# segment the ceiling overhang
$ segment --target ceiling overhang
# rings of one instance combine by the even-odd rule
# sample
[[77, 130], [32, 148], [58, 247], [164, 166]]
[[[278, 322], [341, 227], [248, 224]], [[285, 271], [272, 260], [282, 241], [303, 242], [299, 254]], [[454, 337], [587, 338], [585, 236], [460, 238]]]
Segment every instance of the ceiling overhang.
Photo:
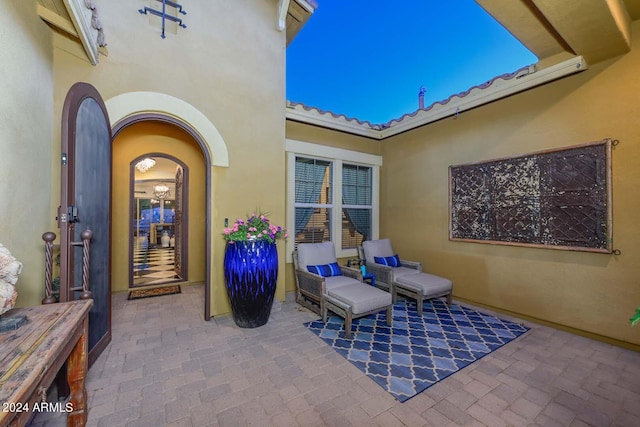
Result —
[[79, 41], [82, 45], [89, 61], [95, 66], [99, 61], [99, 54], [107, 55], [106, 45], [102, 26], [98, 18], [98, 10], [93, 0], [37, 0], [37, 12], [40, 17], [52, 27], [62, 32], [73, 39]]
[[547, 0], [476, 0], [476, 2], [498, 21], [516, 38], [537, 56], [541, 61], [564, 53], [574, 56], [582, 56], [588, 64], [593, 64], [629, 52], [631, 48], [631, 19], [637, 19], [640, 11], [637, 0], [591, 0], [569, 1]]
[[280, 31], [284, 31], [286, 28], [286, 36], [287, 46], [288, 46], [308, 20], [314, 12], [318, 6], [315, 0], [278, 0], [278, 27]]

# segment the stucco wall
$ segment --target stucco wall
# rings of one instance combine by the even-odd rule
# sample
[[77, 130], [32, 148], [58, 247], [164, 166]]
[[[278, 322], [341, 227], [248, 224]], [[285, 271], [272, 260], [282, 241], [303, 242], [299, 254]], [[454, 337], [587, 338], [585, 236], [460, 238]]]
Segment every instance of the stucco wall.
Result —
[[188, 283], [202, 283], [205, 279], [205, 200], [205, 188], [202, 184], [205, 180], [205, 162], [201, 149], [191, 136], [177, 126], [155, 122], [142, 122], [126, 128], [115, 137], [113, 145], [113, 158], [112, 233], [112, 292], [127, 291], [129, 283], [129, 263], [130, 243], [129, 239], [130, 199], [130, 164], [132, 160], [146, 154], [159, 152], [168, 154], [182, 161], [188, 169], [188, 229], [185, 230], [188, 236]]
[[287, 139], [298, 140], [306, 142], [344, 149], [371, 154], [380, 155], [382, 148], [382, 143], [377, 140], [354, 135], [347, 134], [333, 130], [319, 127], [310, 126], [299, 122], [287, 121], [286, 126], [286, 135]]
[[[105, 29], [109, 53], [108, 57], [101, 56], [99, 66], [91, 66], [84, 57], [78, 45], [60, 36], [54, 38], [54, 61], [55, 73], [54, 114], [59, 117], [66, 92], [75, 81], [85, 81], [94, 85], [106, 100], [127, 92], [146, 91], [167, 94], [186, 102], [204, 114], [220, 133], [228, 146], [230, 168], [213, 167], [212, 172], [212, 237], [211, 258], [212, 274], [211, 311], [213, 315], [230, 311], [224, 287], [223, 271], [224, 241], [221, 236], [225, 218], [233, 219], [251, 212], [257, 207], [270, 212], [273, 223], [284, 223], [285, 209], [284, 107], [285, 103], [285, 33], [277, 31], [276, 3], [270, 0], [193, 2], [184, 6], [188, 14], [184, 16], [186, 29], [178, 28], [176, 35], [168, 32], [165, 39], [160, 38], [160, 27], [149, 24], [149, 17], [136, 12], [140, 6], [125, 0], [114, 0], [100, 4], [100, 17]], [[284, 278], [278, 282], [277, 298], [284, 299]], [[59, 179], [59, 171], [54, 170], [54, 181]]]
[[[454, 285], [454, 296], [633, 344], [640, 344], [640, 331], [629, 326], [629, 318], [640, 304], [640, 227], [637, 221], [640, 203], [636, 187], [640, 177], [640, 127], [637, 123], [640, 116], [638, 71], [640, 64], [640, 22], [634, 22], [634, 50], [626, 55], [590, 67], [587, 71], [461, 114], [457, 119], [450, 118], [384, 141], [381, 198], [381, 235], [392, 238], [394, 249], [406, 258], [422, 260], [426, 271], [452, 278]], [[620, 145], [613, 150], [613, 246], [623, 253], [619, 256], [579, 252], [456, 242], [448, 241], [448, 166], [517, 155], [600, 140], [609, 137], [620, 140]]]
[[56, 216], [50, 209], [51, 191], [59, 191], [59, 187], [53, 187], [50, 180], [53, 109], [51, 31], [36, 15], [34, 2], [26, 1], [0, 2], [0, 68], [3, 72], [0, 88], [0, 179], [0, 240], [23, 265], [23, 271], [17, 285], [18, 295], [17, 306], [39, 305], [44, 293], [44, 244], [40, 237], [48, 229], [46, 225]]

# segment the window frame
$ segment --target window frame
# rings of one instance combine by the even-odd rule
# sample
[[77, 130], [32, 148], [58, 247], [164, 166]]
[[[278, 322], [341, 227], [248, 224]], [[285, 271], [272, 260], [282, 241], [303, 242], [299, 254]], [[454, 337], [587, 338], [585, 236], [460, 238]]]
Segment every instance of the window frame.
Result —
[[[285, 139], [287, 160], [287, 230], [295, 230], [295, 173], [296, 157], [305, 157], [332, 162], [333, 174], [332, 191], [331, 234], [337, 258], [353, 258], [358, 256], [357, 248], [342, 249], [342, 212], [343, 208], [342, 197], [342, 168], [344, 163], [354, 165], [370, 167], [372, 174], [371, 227], [372, 239], [379, 239], [379, 213], [380, 169], [382, 165], [382, 156], [377, 155], [290, 139]], [[292, 262], [292, 253], [295, 247], [295, 236], [291, 235], [286, 244], [286, 262]]]

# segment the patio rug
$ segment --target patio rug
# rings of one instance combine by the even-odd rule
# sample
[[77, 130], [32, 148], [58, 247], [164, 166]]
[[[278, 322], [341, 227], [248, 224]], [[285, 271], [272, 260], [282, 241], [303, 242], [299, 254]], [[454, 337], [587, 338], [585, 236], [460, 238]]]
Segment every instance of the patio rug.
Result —
[[393, 306], [393, 326], [386, 325], [386, 311], [354, 320], [352, 326], [353, 340], [346, 339], [344, 333], [344, 319], [337, 316], [330, 316], [326, 324], [319, 320], [303, 324], [398, 400], [404, 402], [434, 384], [504, 345], [528, 331], [528, 327], [489, 315], [455, 304], [448, 308], [444, 301], [437, 299], [424, 302], [423, 316], [418, 316], [414, 302], [402, 301]]
[[130, 291], [128, 296], [128, 300], [138, 299], [158, 296], [165, 295], [177, 294], [181, 293], [181, 285], [171, 285], [173, 286], [168, 286], [149, 289], [142, 289]]

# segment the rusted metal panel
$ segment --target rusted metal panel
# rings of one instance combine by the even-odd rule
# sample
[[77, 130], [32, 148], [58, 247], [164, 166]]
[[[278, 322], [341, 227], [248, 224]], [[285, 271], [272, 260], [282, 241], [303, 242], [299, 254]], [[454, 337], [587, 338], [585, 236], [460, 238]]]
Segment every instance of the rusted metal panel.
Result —
[[607, 140], [558, 150], [530, 154], [518, 157], [450, 167], [450, 240], [456, 240], [603, 252], [611, 252], [611, 202], [610, 163], [611, 140]]

